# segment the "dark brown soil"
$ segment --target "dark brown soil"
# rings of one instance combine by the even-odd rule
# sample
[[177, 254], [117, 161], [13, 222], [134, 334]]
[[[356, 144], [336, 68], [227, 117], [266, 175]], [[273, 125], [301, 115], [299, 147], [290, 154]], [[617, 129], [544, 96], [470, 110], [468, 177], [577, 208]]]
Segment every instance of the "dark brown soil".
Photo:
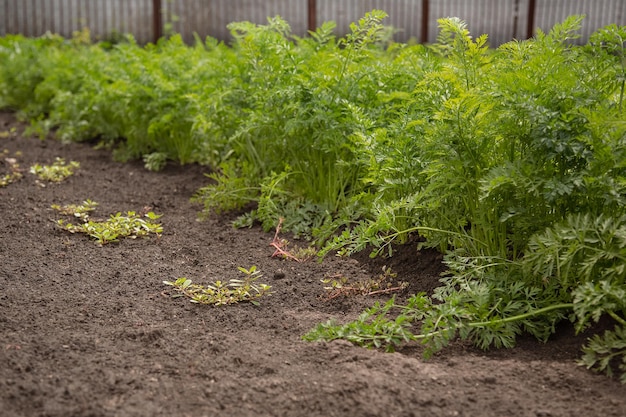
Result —
[[[112, 161], [110, 153], [81, 144], [68, 144], [23, 137], [22, 128], [10, 114], [0, 114], [0, 150], [17, 159], [24, 170], [23, 179], [0, 190], [0, 415], [4, 416], [504, 416], [626, 416], [626, 386], [575, 365], [583, 340], [565, 325], [547, 345], [523, 337], [515, 349], [486, 352], [458, 343], [426, 362], [415, 345], [393, 354], [356, 347], [347, 342], [307, 343], [300, 337], [318, 323], [333, 317], [340, 321], [350, 320], [379, 298], [356, 296], [325, 300], [322, 278], [338, 273], [358, 280], [376, 276], [385, 262], [411, 285], [411, 291], [430, 290], [437, 284], [441, 258], [432, 252], [416, 253], [413, 246], [398, 249], [397, 257], [371, 261], [364, 255], [351, 260], [329, 257], [322, 262], [299, 263], [271, 257], [273, 236], [257, 228], [234, 230], [227, 215], [203, 222], [195, 221], [200, 207], [188, 201], [193, 192], [208, 181], [201, 166], [171, 167], [160, 173], [147, 172], [140, 163], [122, 164]], [[96, 213], [100, 216], [148, 207], [161, 214], [164, 232], [161, 238], [127, 240], [99, 247], [84, 236], [67, 234], [52, 223], [58, 216], [50, 204], [79, 203], [88, 198], [100, 203]], [[183, 298], [170, 298], [163, 281], [185, 276], [198, 283], [239, 278], [237, 268], [254, 265], [264, 274], [262, 281], [272, 286], [273, 294], [256, 306], [248, 303], [216, 308], [193, 304]], [[35, 162], [51, 164], [57, 156], [81, 162], [79, 173], [62, 183], [40, 185], [27, 169]], [[0, 175], [8, 172], [4, 155]], [[6, 137], [12, 126], [18, 129]]]

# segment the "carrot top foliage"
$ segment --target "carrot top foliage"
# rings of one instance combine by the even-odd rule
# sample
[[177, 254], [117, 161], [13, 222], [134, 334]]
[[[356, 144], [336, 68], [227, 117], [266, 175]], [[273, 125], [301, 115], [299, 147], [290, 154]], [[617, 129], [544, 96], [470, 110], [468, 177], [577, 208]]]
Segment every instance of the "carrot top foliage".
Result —
[[626, 126], [623, 101], [626, 81], [626, 27], [608, 26], [595, 32], [586, 46], [572, 46], [583, 17], [574, 16], [529, 40], [514, 41], [490, 50], [486, 34], [473, 39], [464, 21], [454, 18], [441, 19], [439, 40], [433, 45], [396, 44], [382, 22], [386, 14], [376, 9], [351, 25], [350, 34], [337, 38], [331, 21], [304, 38], [293, 35], [287, 22], [276, 16], [263, 25], [241, 22], [231, 24], [232, 45], [198, 38], [194, 46], [185, 45], [177, 34], [141, 48], [130, 36], [119, 44], [91, 43], [84, 32], [69, 41], [53, 35], [30, 40], [17, 35], [0, 38], [0, 107], [14, 110], [42, 136], [51, 131], [64, 141], [96, 140], [122, 160], [143, 158], [148, 169], [159, 169], [168, 160], [205, 164], [215, 168], [211, 183], [199, 190], [194, 198], [204, 204], [203, 215], [254, 206], [235, 223], [241, 225], [262, 224], [266, 230], [281, 227], [318, 244], [321, 255], [336, 251], [342, 255], [374, 247], [373, 254], [391, 254], [392, 243], [404, 243], [417, 234], [446, 254], [449, 272], [433, 295], [416, 294], [404, 306], [391, 302], [373, 307], [351, 324], [322, 323], [305, 337], [312, 340], [342, 337], [367, 346], [392, 346], [416, 339], [427, 344], [429, 353], [444, 346], [454, 337], [468, 338], [483, 347], [514, 345], [516, 335], [526, 331], [546, 341], [559, 320], [571, 319], [580, 331], [607, 315], [613, 319], [616, 327], [590, 340], [581, 363], [610, 373], [614, 357], [626, 382]]

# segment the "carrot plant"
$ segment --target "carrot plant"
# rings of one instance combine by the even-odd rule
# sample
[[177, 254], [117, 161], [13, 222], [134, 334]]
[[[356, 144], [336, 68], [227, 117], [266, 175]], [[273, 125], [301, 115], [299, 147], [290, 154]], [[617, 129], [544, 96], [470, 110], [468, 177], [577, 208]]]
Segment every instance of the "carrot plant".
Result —
[[[386, 194], [371, 197], [373, 212], [330, 242], [324, 251], [339, 249], [347, 254], [373, 244], [379, 251], [408, 233], [418, 233], [427, 238], [426, 244], [446, 249], [449, 274], [431, 297], [417, 296], [401, 307], [392, 302], [373, 308], [355, 322], [344, 325], [328, 323], [307, 334], [306, 339], [343, 337], [368, 346], [394, 345], [415, 339], [427, 345], [427, 353], [440, 349], [457, 337], [469, 339], [484, 348], [514, 345], [516, 336], [524, 331], [546, 341], [559, 321], [570, 318], [580, 331], [605, 314], [613, 318], [617, 327], [588, 342], [582, 364], [611, 373], [611, 358], [622, 358], [621, 372], [626, 371], [626, 353], [623, 339], [626, 311], [620, 297], [626, 289], [622, 249], [624, 205], [623, 156], [625, 142], [622, 106], [623, 28], [610, 27], [599, 32], [585, 48], [572, 47], [567, 41], [574, 37], [582, 19], [575, 16], [530, 40], [506, 44], [495, 51], [486, 50], [485, 38], [472, 39], [461, 20], [443, 19], [440, 43], [432, 48], [442, 56], [444, 65], [434, 66], [411, 96], [401, 97], [410, 106], [416, 102], [421, 104], [415, 114], [420, 140], [413, 154], [417, 160], [405, 165], [405, 175], [415, 180], [385, 203]], [[367, 144], [386, 139], [387, 132], [362, 135]], [[389, 176], [382, 176], [381, 190], [388, 189]]]
[[56, 36], [45, 36], [35, 39], [26, 38], [20, 35], [8, 35], [0, 39], [0, 54], [2, 65], [0, 65], [0, 107], [10, 109], [19, 113], [23, 118], [28, 119], [32, 115], [37, 115], [38, 111], [33, 114], [29, 114], [29, 110], [35, 105], [34, 94], [37, 87], [45, 78], [47, 65], [42, 65], [48, 52], [58, 53], [58, 48], [63, 44], [63, 38]]
[[359, 150], [352, 139], [352, 134], [360, 122], [361, 108], [370, 104], [384, 85], [378, 78], [385, 75], [380, 69], [389, 63], [389, 57], [384, 53], [383, 44], [385, 33], [381, 21], [386, 15], [380, 11], [374, 11], [352, 26], [352, 33], [338, 41], [332, 34], [333, 24], [325, 24], [308, 38], [303, 39], [293, 36], [287, 23], [279, 18], [270, 19], [267, 26], [239, 23], [230, 25], [235, 41], [234, 48], [244, 60], [249, 92], [247, 115], [231, 139], [233, 155], [244, 161], [234, 176], [230, 163], [224, 167], [227, 175], [217, 178], [217, 184], [201, 189], [199, 197], [207, 202], [207, 212], [211, 211], [213, 202], [229, 195], [243, 203], [248, 198], [258, 200], [258, 208], [251, 216], [262, 223], [267, 231], [276, 227], [279, 218], [284, 218], [284, 228], [300, 235], [310, 236], [312, 227], [319, 226], [337, 214], [347, 203], [351, 196], [359, 193], [364, 185], [360, 180], [364, 167], [355, 156]]

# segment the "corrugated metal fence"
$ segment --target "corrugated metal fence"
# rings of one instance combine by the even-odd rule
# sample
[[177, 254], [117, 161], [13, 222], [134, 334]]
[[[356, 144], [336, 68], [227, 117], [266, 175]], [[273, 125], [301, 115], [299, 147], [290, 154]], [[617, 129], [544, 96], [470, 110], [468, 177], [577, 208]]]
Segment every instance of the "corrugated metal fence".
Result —
[[441, 17], [455, 16], [467, 21], [472, 35], [488, 34], [492, 47], [511, 40], [530, 37], [537, 26], [545, 31], [571, 14], [583, 14], [587, 16], [582, 29], [580, 42], [585, 42], [593, 31], [603, 26], [614, 23], [626, 25], [626, 0], [234, 0], [0, 0], [0, 35], [19, 33], [29, 36], [40, 36], [48, 31], [68, 37], [75, 31], [88, 26], [96, 39], [104, 39], [116, 33], [132, 33], [140, 43], [151, 42], [161, 36], [165, 26], [181, 34], [186, 41], [192, 42], [194, 32], [203, 37], [210, 36], [223, 40], [230, 39], [226, 25], [230, 22], [243, 20], [264, 24], [269, 16], [280, 15], [289, 22], [295, 34], [302, 36], [323, 22], [331, 20], [337, 23], [337, 35], [343, 35], [349, 31], [349, 24], [374, 8], [384, 10], [391, 16], [384, 22], [398, 29], [394, 39], [403, 42], [413, 38], [420, 42], [431, 42], [436, 39], [438, 31], [436, 20]]

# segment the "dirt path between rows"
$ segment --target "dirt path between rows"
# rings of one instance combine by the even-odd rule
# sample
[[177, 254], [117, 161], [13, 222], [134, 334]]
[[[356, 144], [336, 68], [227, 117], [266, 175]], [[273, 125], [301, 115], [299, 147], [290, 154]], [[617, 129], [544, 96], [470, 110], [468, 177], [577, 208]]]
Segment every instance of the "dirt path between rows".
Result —
[[[0, 416], [514, 416], [626, 416], [626, 386], [575, 365], [583, 339], [565, 325], [547, 345], [523, 337], [515, 349], [485, 352], [460, 343], [424, 362], [417, 345], [392, 354], [356, 347], [346, 342], [307, 343], [300, 337], [318, 323], [331, 318], [348, 322], [379, 298], [361, 296], [326, 299], [321, 279], [338, 273], [355, 280], [376, 276], [384, 263], [390, 265], [415, 292], [434, 288], [441, 270], [440, 256], [434, 252], [415, 253], [415, 247], [399, 248], [395, 258], [370, 261], [366, 255], [355, 259], [328, 258], [321, 262], [300, 263], [272, 257], [272, 236], [257, 228], [233, 230], [228, 215], [203, 222], [195, 221], [200, 207], [188, 201], [195, 190], [206, 183], [205, 168], [168, 166], [162, 173], [147, 172], [139, 163], [122, 164], [112, 161], [110, 153], [82, 144], [68, 144], [22, 137], [23, 127], [9, 114], [0, 114], [0, 152], [6, 150], [0, 164], [0, 175], [9, 172], [5, 157], [16, 158], [24, 171], [24, 178], [0, 190]], [[162, 216], [163, 237], [123, 241], [99, 247], [87, 238], [60, 230], [52, 221], [60, 216], [49, 207], [53, 204], [80, 203], [87, 198], [98, 202], [97, 216], [150, 207]], [[237, 268], [254, 265], [264, 274], [262, 281], [272, 286], [273, 294], [256, 305], [242, 304], [216, 308], [193, 304], [183, 298], [171, 298], [163, 281], [185, 276], [199, 283], [240, 277]], [[52, 163], [57, 156], [80, 162], [79, 173], [62, 183], [40, 185], [27, 170], [33, 163]]]

